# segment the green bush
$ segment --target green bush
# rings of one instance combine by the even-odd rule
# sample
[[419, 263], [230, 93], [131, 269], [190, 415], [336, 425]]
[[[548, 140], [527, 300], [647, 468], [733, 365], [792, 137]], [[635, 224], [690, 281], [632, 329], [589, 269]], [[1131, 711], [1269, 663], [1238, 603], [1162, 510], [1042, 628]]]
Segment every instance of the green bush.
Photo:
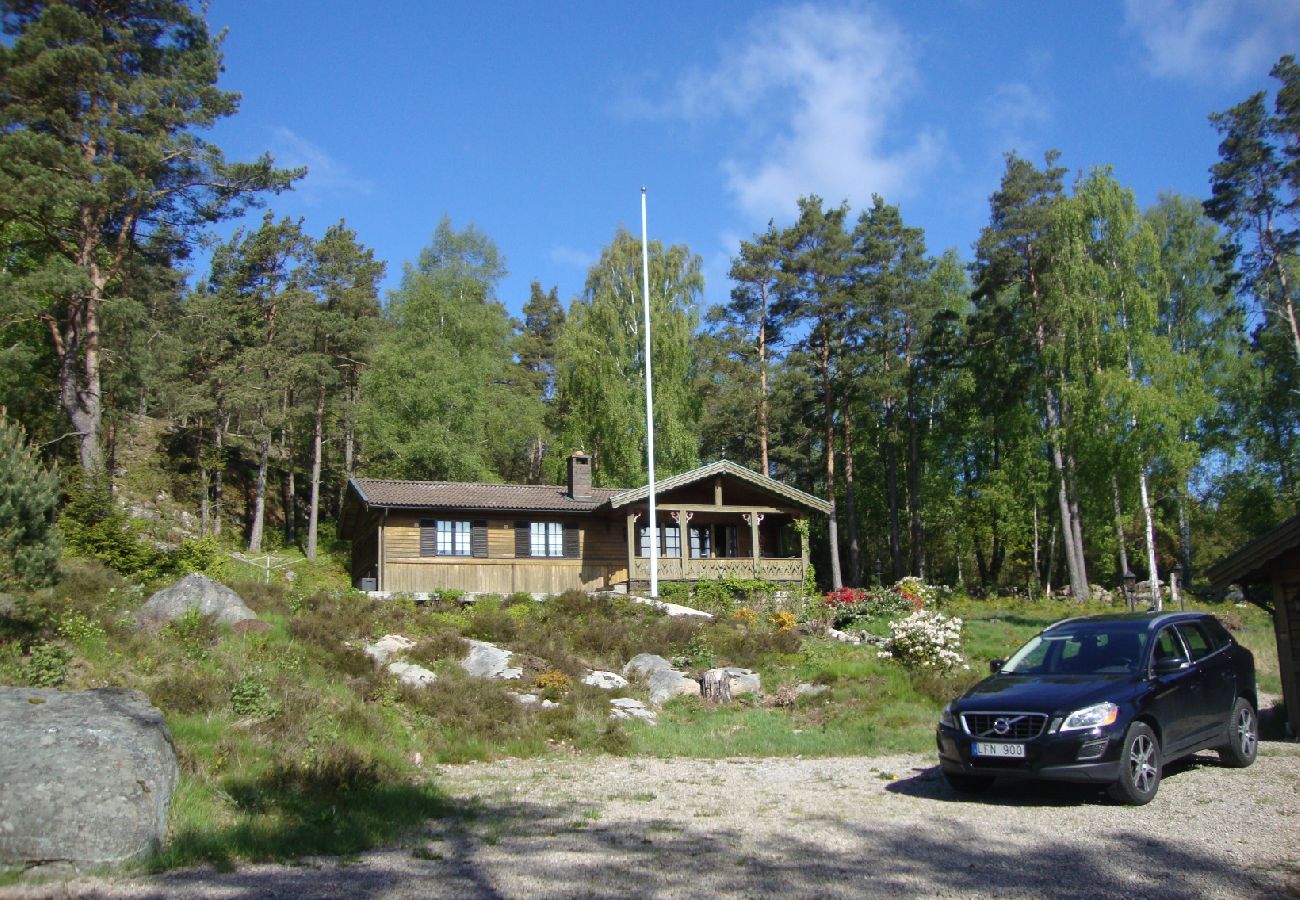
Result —
[[171, 557], [169, 567], [174, 574], [183, 576], [192, 573], [199, 573], [218, 581], [224, 581], [229, 577], [231, 560], [215, 536], [209, 535], [204, 537], [185, 540]]
[[279, 711], [279, 705], [274, 701], [264, 680], [257, 673], [245, 673], [230, 689], [230, 699], [232, 708], [237, 715], [258, 717], [273, 716]]
[[511, 642], [518, 636], [518, 620], [502, 607], [499, 598], [485, 597], [476, 602], [467, 614], [467, 624], [463, 633], [468, 637], [491, 642]]
[[23, 430], [0, 410], [0, 584], [33, 587], [49, 585], [56, 580], [61, 543], [53, 522], [59, 499], [58, 478], [43, 467], [27, 443]]
[[169, 562], [168, 556], [140, 539], [138, 526], [114, 502], [107, 479], [100, 478], [86, 485], [74, 480], [64, 487], [68, 497], [57, 526], [70, 550], [100, 561], [123, 576], [147, 581], [155, 579], [168, 570]]

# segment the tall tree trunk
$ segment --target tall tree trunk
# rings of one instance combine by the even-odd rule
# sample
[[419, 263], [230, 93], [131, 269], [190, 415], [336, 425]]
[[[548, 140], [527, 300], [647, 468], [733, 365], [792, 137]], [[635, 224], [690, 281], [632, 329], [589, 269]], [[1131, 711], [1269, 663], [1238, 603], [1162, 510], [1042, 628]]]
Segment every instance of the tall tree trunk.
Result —
[[1050, 454], [1057, 481], [1057, 493], [1067, 567], [1071, 586], [1072, 597], [1077, 603], [1090, 598], [1090, 589], [1087, 578], [1081, 540], [1081, 529], [1076, 529], [1074, 518], [1075, 507], [1069, 486], [1069, 469], [1066, 455], [1062, 449], [1060, 436], [1061, 416], [1055, 393], [1049, 386], [1046, 390], [1045, 402], [1048, 423]]
[[919, 446], [919, 432], [920, 428], [916, 408], [916, 380], [915, 371], [909, 353], [908, 362], [909, 370], [907, 404], [909, 440], [908, 492], [909, 496], [911, 541], [912, 574], [925, 581], [926, 577], [924, 561], [924, 531], [921, 506], [920, 485], [920, 474], [921, 466]]
[[222, 529], [224, 490], [223, 480], [224, 464], [224, 420], [219, 408], [214, 424], [214, 442], [216, 461], [213, 472], [213, 529], [212, 533], [216, 536], [220, 536]]
[[282, 433], [282, 443], [279, 456], [284, 466], [282, 481], [285, 546], [293, 546], [296, 542], [296, 482], [292, 446], [292, 432], [287, 424]]
[[319, 389], [314, 416], [310, 503], [306, 549], [306, 558], [315, 561], [317, 554], [318, 526], [319, 514], [323, 440], [323, 422], [325, 406], [325, 392], [323, 387]]
[[1033, 535], [1033, 544], [1032, 559], [1033, 577], [1029, 585], [1030, 599], [1034, 599], [1033, 591], [1039, 582], [1040, 568], [1040, 535], [1039, 512], [1036, 502], [1032, 511]]
[[886, 485], [888, 508], [888, 535], [891, 570], [891, 583], [897, 583], [903, 576], [900, 524], [900, 506], [898, 476], [898, 453], [895, 439], [893, 405], [891, 400], [885, 400], [885, 425], [884, 434], [886, 458]]
[[822, 341], [821, 352], [821, 369], [823, 393], [825, 453], [825, 478], [828, 502], [830, 506], [828, 526], [828, 538], [831, 567], [832, 590], [837, 590], [843, 586], [838, 545], [838, 531], [836, 501], [835, 456], [834, 399], [830, 367], [829, 336]]
[[843, 421], [845, 500], [849, 550], [849, 582], [859, 587], [862, 583], [862, 573], [858, 523], [856, 507], [856, 492], [854, 480], [853, 455], [852, 424], [848, 403], [846, 398], [842, 411]]
[[1153, 516], [1149, 498], [1147, 477], [1144, 466], [1139, 468], [1140, 499], [1142, 504], [1145, 523], [1145, 533], [1149, 572], [1149, 582], [1151, 586], [1154, 607], [1159, 610], [1163, 606], [1157, 562], [1155, 544], [1155, 536]]
[[199, 472], [200, 494], [200, 536], [207, 536], [210, 532], [211, 520], [210, 500], [211, 482], [210, 475], [203, 452], [203, 429], [201, 421], [196, 431], [195, 462]]
[[269, 436], [262, 439], [259, 445], [259, 460], [254, 499], [254, 509], [249, 538], [248, 553], [261, 553], [264, 524], [267, 475], [271, 442]]
[[1124, 574], [1130, 571], [1125, 540], [1121, 499], [1117, 475], [1112, 474], [1111, 481], [1114, 515], [1114, 523], [1116, 532], [1118, 551], [1119, 570], [1118, 575], [1122, 581]]
[[1190, 521], [1187, 512], [1187, 490], [1185, 486], [1177, 495], [1177, 511], [1179, 527], [1181, 566], [1181, 580], [1185, 587], [1191, 585], [1192, 571], [1192, 545]]
[[1052, 528], [1050, 533], [1046, 573], [1044, 579], [1044, 594], [1050, 599], [1052, 592], [1052, 584], [1055, 573], [1055, 569], [1057, 562], [1057, 551], [1059, 528], [1059, 522], [1053, 519]]
[[93, 479], [104, 473], [104, 461], [101, 443], [101, 433], [103, 412], [101, 388], [99, 307], [103, 288], [102, 277], [94, 260], [94, 248], [88, 248], [77, 261], [91, 277], [86, 296], [69, 296], [65, 308], [65, 319], [61, 325], [54, 316], [48, 316], [45, 320], [56, 353], [59, 402], [78, 440], [79, 458], [83, 479]]

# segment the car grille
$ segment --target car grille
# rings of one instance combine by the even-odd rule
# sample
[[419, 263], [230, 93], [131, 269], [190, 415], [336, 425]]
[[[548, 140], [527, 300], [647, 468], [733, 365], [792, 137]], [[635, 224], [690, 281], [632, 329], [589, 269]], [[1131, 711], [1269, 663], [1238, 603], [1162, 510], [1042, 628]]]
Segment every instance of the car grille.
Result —
[[1027, 740], [1037, 737], [1043, 729], [1048, 716], [1038, 713], [964, 713], [961, 717], [966, 731], [974, 737], [1010, 740]]

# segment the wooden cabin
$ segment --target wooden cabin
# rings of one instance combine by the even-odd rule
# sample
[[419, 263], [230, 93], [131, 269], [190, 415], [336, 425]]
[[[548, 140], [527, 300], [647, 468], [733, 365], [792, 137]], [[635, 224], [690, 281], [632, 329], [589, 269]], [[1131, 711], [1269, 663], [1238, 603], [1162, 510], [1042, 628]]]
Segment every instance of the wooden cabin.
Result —
[[656, 483], [656, 528], [648, 522], [649, 488], [613, 489], [592, 487], [591, 459], [580, 452], [569, 457], [567, 486], [406, 481], [360, 478], [350, 480], [339, 531], [352, 545], [351, 576], [358, 589], [418, 593], [446, 589], [507, 594], [515, 592], [558, 593], [567, 590], [636, 590], [649, 580], [650, 540], [658, 543], [660, 581], [692, 581], [725, 577], [758, 578], [776, 582], [802, 582], [808, 566], [808, 547], [796, 523], [815, 513], [830, 513], [828, 502], [729, 461], [718, 461]]
[[1295, 516], [1216, 563], [1207, 573], [1213, 589], [1226, 590], [1230, 584], [1251, 585], [1268, 585], [1271, 590], [1275, 634], [1287, 721], [1292, 735], [1300, 735], [1300, 516]]

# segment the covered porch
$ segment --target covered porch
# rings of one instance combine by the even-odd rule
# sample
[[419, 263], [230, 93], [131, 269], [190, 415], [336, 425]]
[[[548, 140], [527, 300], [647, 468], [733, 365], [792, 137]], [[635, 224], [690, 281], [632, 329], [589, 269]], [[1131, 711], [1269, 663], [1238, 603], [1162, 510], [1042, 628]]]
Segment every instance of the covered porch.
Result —
[[728, 578], [751, 578], [777, 582], [802, 582], [808, 569], [807, 529], [800, 526], [810, 512], [824, 512], [827, 505], [819, 499], [727, 461], [723, 461], [656, 484], [656, 522], [649, 521], [649, 489], [641, 488], [612, 497], [611, 506], [624, 517], [629, 582], [642, 582], [650, 580], [650, 549], [655, 546], [658, 554], [657, 577], [663, 581], [698, 581]]

